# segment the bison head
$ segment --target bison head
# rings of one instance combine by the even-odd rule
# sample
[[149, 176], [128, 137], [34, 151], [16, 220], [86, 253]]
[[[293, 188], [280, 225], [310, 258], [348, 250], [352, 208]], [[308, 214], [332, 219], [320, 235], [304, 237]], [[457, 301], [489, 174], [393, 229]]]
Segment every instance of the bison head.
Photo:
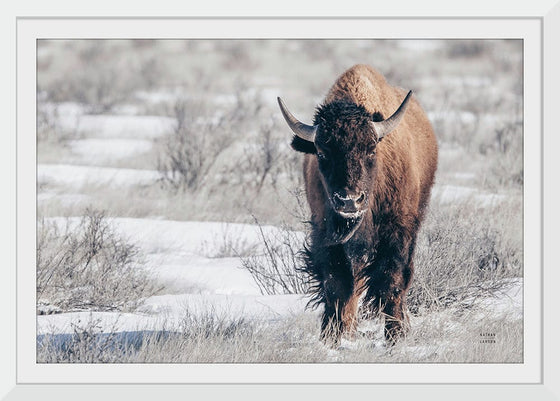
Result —
[[322, 184], [328, 201], [326, 206], [334, 212], [328, 214], [327, 230], [331, 232], [331, 242], [342, 243], [348, 240], [360, 225], [369, 203], [369, 193], [374, 184], [376, 164], [376, 148], [379, 141], [396, 128], [403, 116], [412, 92], [410, 91], [396, 112], [390, 117], [384, 120], [379, 113], [370, 114], [363, 106], [343, 101], [334, 101], [318, 107], [314, 120], [314, 125], [308, 125], [301, 122], [292, 115], [279, 97], [278, 101], [283, 115], [295, 135], [292, 141], [292, 146], [295, 150], [316, 155]]

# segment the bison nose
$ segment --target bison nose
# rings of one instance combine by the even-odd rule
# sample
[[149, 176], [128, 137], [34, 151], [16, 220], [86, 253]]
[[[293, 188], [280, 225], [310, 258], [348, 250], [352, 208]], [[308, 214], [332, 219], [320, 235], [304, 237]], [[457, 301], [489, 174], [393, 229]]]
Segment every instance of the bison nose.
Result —
[[356, 195], [343, 195], [337, 192], [335, 192], [333, 196], [333, 201], [335, 208], [338, 212], [350, 213], [354, 213], [358, 211], [358, 207], [364, 202], [365, 198], [365, 193], [361, 192]]

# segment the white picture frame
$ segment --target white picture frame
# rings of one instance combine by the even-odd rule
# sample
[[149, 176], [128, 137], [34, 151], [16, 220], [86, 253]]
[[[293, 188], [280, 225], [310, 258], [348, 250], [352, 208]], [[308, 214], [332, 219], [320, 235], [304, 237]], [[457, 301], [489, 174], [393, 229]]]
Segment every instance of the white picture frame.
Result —
[[[263, 384], [250, 389], [263, 397], [284, 392], [323, 391], [344, 396], [349, 388], [366, 396], [393, 397], [396, 391], [405, 396], [424, 396], [431, 399], [514, 398], [558, 399], [560, 392], [553, 379], [557, 364], [558, 347], [553, 341], [558, 322], [554, 314], [553, 284], [557, 276], [551, 256], [553, 216], [548, 213], [554, 204], [548, 196], [557, 198], [557, 194], [549, 192], [554, 182], [552, 171], [554, 140], [551, 134], [559, 124], [552, 120], [556, 100], [554, 90], [560, 88], [553, 72], [560, 70], [556, 45], [560, 20], [560, 4], [549, 2], [538, 10], [527, 10], [501, 15], [490, 9], [487, 15], [470, 10], [431, 17], [417, 9], [415, 16], [399, 17], [395, 11], [363, 17], [229, 18], [62, 18], [30, 17], [16, 13], [11, 21], [17, 35], [12, 44], [17, 53], [15, 99], [12, 93], [17, 148], [10, 147], [16, 171], [17, 199], [13, 213], [16, 232], [10, 232], [17, 245], [12, 271], [4, 283], [12, 289], [3, 293], [12, 296], [5, 304], [12, 306], [16, 332], [3, 342], [11, 363], [3, 377], [11, 378], [1, 390], [7, 399], [25, 399], [53, 394], [55, 398], [119, 396], [155, 397], [166, 391], [166, 396], [187, 394], [207, 399], [209, 391], [228, 396], [247, 389], [250, 384]], [[34, 112], [35, 68], [33, 42], [36, 38], [145, 37], [148, 31], [150, 37], [188, 37], [221, 38], [227, 32], [228, 37], [271, 38], [382, 36], [386, 38], [521, 37], [527, 41], [525, 56], [525, 206], [526, 258], [537, 271], [531, 270], [525, 263], [525, 350], [523, 363], [512, 365], [388, 365], [367, 367], [351, 364], [332, 366], [300, 365], [146, 365], [39, 365], [34, 362], [35, 349], [28, 346], [35, 336], [29, 311], [35, 312], [34, 293], [34, 251], [30, 245], [36, 220], [34, 182], [35, 177]], [[527, 132], [538, 132], [540, 137], [527, 138]], [[179, 385], [197, 384], [186, 389]]]

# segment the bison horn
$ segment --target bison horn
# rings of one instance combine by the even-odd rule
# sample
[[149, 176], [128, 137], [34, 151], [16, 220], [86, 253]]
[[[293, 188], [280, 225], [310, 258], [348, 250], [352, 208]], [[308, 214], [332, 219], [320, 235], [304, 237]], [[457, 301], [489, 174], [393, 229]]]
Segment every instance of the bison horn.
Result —
[[389, 133], [393, 131], [398, 125], [403, 117], [408, 104], [410, 98], [412, 94], [412, 91], [409, 91], [407, 95], [399, 107], [393, 115], [386, 119], [382, 121], [378, 122], [371, 122], [372, 125], [377, 135], [378, 140], [379, 140]]
[[315, 138], [317, 127], [305, 124], [296, 119], [289, 111], [279, 96], [277, 99], [282, 113], [287, 123], [292, 131], [300, 138], [313, 143]]

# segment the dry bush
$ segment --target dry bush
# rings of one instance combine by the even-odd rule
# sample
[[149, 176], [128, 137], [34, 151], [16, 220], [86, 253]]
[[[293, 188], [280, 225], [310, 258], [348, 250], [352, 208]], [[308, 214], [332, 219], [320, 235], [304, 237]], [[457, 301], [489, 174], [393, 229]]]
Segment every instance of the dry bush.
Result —
[[57, 141], [61, 139], [61, 131], [59, 121], [59, 114], [57, 105], [49, 109], [40, 99], [37, 103], [37, 140], [42, 141], [53, 140]]
[[243, 156], [234, 168], [236, 178], [237, 182], [249, 191], [253, 191], [259, 195], [266, 181], [272, 188], [276, 188], [281, 175], [287, 164], [281, 163], [288, 158], [285, 150], [282, 146], [286, 138], [280, 139], [274, 135], [278, 127], [275, 120], [271, 119], [266, 123], [261, 124], [256, 140], [253, 144], [244, 146]]
[[199, 189], [203, 184], [213, 187], [229, 182], [230, 177], [237, 174], [233, 166], [237, 164], [237, 159], [229, 160], [229, 164], [223, 169], [221, 182], [213, 182], [217, 175], [212, 171], [217, 162], [220, 155], [226, 151], [241, 134], [250, 128], [258, 118], [262, 105], [262, 100], [258, 94], [248, 89], [240, 82], [235, 90], [235, 103], [230, 106], [216, 106], [201, 100], [192, 101], [183, 99], [178, 100], [173, 107], [172, 115], [176, 122], [173, 131], [163, 139], [162, 150], [160, 154], [157, 167], [161, 174], [163, 183], [176, 190], [186, 191]]
[[37, 263], [37, 303], [38, 313], [47, 313], [82, 310], [113, 311], [134, 310], [143, 299], [159, 291], [152, 282], [136, 246], [121, 238], [110, 227], [103, 212], [88, 210], [77, 225], [73, 227], [68, 221], [64, 230], [45, 220], [38, 224]]
[[266, 233], [255, 217], [255, 223], [259, 226], [260, 244], [263, 250], [262, 252], [247, 256], [241, 258], [242, 267], [249, 271], [260, 290], [263, 295], [284, 294], [302, 294], [306, 293], [309, 285], [309, 278], [305, 276], [301, 270], [301, 255], [302, 239], [298, 232], [291, 230], [285, 226], [271, 233]]
[[[58, 147], [61, 151], [66, 145], [68, 140], [78, 138], [79, 118], [76, 118], [74, 127], [65, 127], [61, 122], [61, 112], [57, 103], [48, 103], [44, 96], [38, 96], [37, 107], [36, 137], [41, 146], [40, 150], [50, 147]], [[48, 152], [40, 152], [38, 156], [43, 156], [40, 154]]]
[[482, 145], [486, 150], [490, 163], [489, 171], [484, 176], [484, 185], [492, 187], [512, 187], [522, 189], [523, 185], [524, 170], [523, 161], [523, 126], [522, 122], [509, 122], [496, 127], [494, 131], [494, 135], [489, 136], [490, 142], [488, 146]]
[[188, 102], [184, 100], [180, 100], [174, 105], [173, 116], [176, 122], [173, 131], [164, 139], [163, 150], [158, 161], [158, 169], [161, 174], [163, 182], [177, 190], [195, 190], [201, 186], [207, 178], [218, 157], [233, 142], [227, 125], [231, 123], [231, 115], [210, 115], [204, 104]]
[[411, 311], [416, 314], [429, 312], [452, 306], [467, 307], [478, 297], [487, 296], [507, 289], [511, 282], [506, 279], [522, 276], [523, 265], [521, 216], [515, 213], [511, 207], [503, 207], [483, 208], [466, 202], [462, 204], [432, 206], [420, 231], [415, 256], [415, 273], [408, 298], [408, 304]]

